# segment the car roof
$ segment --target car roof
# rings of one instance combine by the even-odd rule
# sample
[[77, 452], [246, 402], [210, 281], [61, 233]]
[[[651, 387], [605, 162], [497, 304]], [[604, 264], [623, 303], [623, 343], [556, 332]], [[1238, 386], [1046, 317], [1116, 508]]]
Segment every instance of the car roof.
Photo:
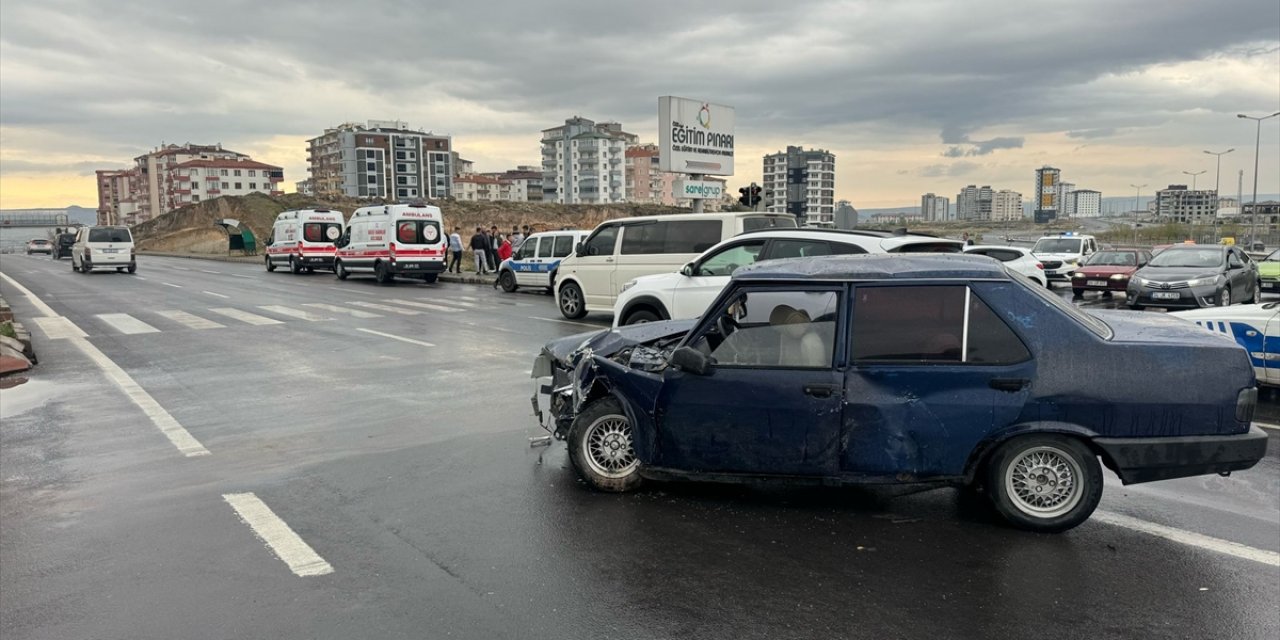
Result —
[[1008, 275], [1001, 264], [984, 256], [957, 254], [862, 254], [860, 255], [812, 257], [764, 261], [740, 268], [732, 276], [735, 281], [800, 279], [805, 280], [885, 280], [908, 279], [1008, 279]]
[[768, 228], [744, 232], [717, 244], [713, 249], [727, 243], [745, 238], [774, 238], [842, 241], [849, 244], [864, 244], [867, 239], [878, 241], [872, 243], [885, 248], [892, 248], [914, 243], [929, 242], [946, 242], [960, 246], [962, 241], [921, 234], [895, 234], [890, 232], [866, 230], [847, 230], [792, 228]]
[[1011, 250], [1019, 253], [1025, 256], [1030, 254], [1029, 249], [1005, 245], [973, 245], [964, 247], [964, 252], [968, 253], [980, 250]]

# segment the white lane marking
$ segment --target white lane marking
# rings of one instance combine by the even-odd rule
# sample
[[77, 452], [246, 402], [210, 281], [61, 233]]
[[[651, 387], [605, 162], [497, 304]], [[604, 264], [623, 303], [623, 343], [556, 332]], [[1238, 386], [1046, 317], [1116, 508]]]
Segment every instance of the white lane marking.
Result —
[[435, 345], [431, 343], [403, 337], [364, 328], [357, 328], [357, 330], [363, 332], [400, 341], [427, 347], [434, 347]]
[[1253, 422], [1254, 426], [1257, 426], [1264, 429], [1276, 430], [1280, 430], [1280, 425], [1270, 424], [1269, 423]]
[[333, 319], [302, 309], [295, 309], [281, 305], [264, 305], [259, 308], [272, 313], [297, 318], [308, 321], [328, 321]]
[[31, 319], [36, 323], [49, 339], [82, 338], [87, 337], [87, 334], [80, 329], [65, 317], [57, 316], [51, 317], [35, 317]]
[[1104, 511], [1096, 511], [1092, 514], [1091, 519], [1108, 524], [1152, 535], [1185, 545], [1274, 566], [1280, 567], [1280, 553], [1254, 548], [1238, 543], [1154, 523], [1117, 513]]
[[441, 303], [442, 304], [459, 306], [469, 308], [477, 308], [479, 305], [470, 302], [448, 299], [433, 299], [433, 302]]
[[321, 303], [303, 303], [302, 306], [312, 307], [328, 311], [350, 315], [357, 318], [378, 318], [382, 317], [381, 315], [363, 311], [351, 309], [329, 304]]
[[348, 303], [356, 306], [378, 310], [391, 313], [395, 313], [403, 315], [420, 315], [421, 311], [406, 309], [402, 309], [381, 304], [359, 301], [353, 301]]
[[367, 295], [376, 296], [380, 294], [355, 288], [337, 287], [326, 287], [333, 290], [338, 291], [345, 293], [357, 293], [363, 295]]
[[146, 277], [134, 275], [133, 278], [137, 280], [146, 281], [147, 279]]
[[185, 267], [184, 267], [173, 265], [171, 265], [171, 268], [177, 270], [186, 271], [190, 271], [193, 270]]
[[172, 310], [160, 310], [154, 312], [161, 316], [179, 323], [189, 328], [200, 330], [208, 329], [225, 328], [225, 325], [194, 315], [184, 311]]
[[283, 324], [283, 322], [277, 320], [254, 314], [233, 308], [210, 308], [209, 311], [237, 320], [253, 325], [262, 325]]
[[434, 304], [402, 299], [390, 299], [385, 301], [387, 302], [417, 307], [444, 312], [460, 312], [463, 310], [444, 306]]
[[251, 276], [239, 274], [227, 274], [233, 277], [238, 277], [246, 279], [260, 279], [255, 276]]
[[595, 329], [608, 329], [608, 326], [598, 325], [551, 318], [535, 317], [531, 317], [530, 319], [549, 322], [553, 322], [572, 325], [594, 328]]
[[71, 338], [70, 341], [95, 362], [108, 378], [112, 380], [147, 416], [153, 423], [184, 456], [191, 457], [209, 455], [209, 451], [200, 443], [170, 414], [126, 372], [87, 340], [83, 338]]
[[212, 270], [200, 269], [199, 271], [206, 273], [213, 274], [221, 274], [221, 272]]
[[469, 296], [456, 296], [460, 299], [475, 302], [479, 302], [480, 300], [478, 298]]
[[253, 493], [223, 494], [224, 499], [250, 528], [294, 574], [301, 577], [324, 575], [333, 573], [333, 567], [319, 555], [260, 499]]
[[158, 329], [127, 314], [119, 313], [112, 313], [110, 314], [98, 314], [96, 317], [101, 321], [109, 325], [121, 333], [128, 335], [132, 334], [151, 333], [158, 333]]
[[180, 285], [166, 282], [162, 282], [163, 285], [172, 287], [177, 288], [184, 288]]
[[206, 290], [207, 291], [202, 291], [203, 293], [217, 297], [229, 300], [230, 296]]
[[27, 297], [30, 302], [42, 313], [46, 316], [53, 317], [57, 317], [60, 315], [40, 299], [32, 292], [28, 289], [6, 274], [0, 272], [0, 276], [12, 286]]

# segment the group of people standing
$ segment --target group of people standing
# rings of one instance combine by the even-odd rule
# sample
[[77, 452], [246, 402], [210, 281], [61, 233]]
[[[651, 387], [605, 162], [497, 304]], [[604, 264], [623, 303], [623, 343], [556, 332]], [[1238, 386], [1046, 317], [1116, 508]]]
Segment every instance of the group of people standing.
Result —
[[[476, 227], [467, 247], [473, 252], [475, 272], [479, 275], [496, 273], [501, 262], [511, 257], [531, 231], [527, 224], [522, 228], [514, 226], [509, 234], [500, 233], [497, 226], [493, 225], [487, 230], [482, 227]], [[449, 261], [447, 271], [462, 274], [462, 256], [464, 248], [460, 227], [455, 227], [449, 238]]]

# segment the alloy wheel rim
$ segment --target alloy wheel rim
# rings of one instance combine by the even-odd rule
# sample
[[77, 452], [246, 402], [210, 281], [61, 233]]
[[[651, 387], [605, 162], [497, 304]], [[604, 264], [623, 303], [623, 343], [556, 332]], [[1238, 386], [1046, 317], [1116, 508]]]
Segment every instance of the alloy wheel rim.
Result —
[[601, 417], [594, 421], [587, 431], [585, 438], [586, 460], [592, 471], [602, 476], [615, 479], [624, 477], [633, 472], [638, 465], [632, 444], [632, 430], [628, 420], [623, 416], [614, 414]]
[[562, 309], [571, 314], [576, 312], [578, 308], [577, 291], [571, 287], [562, 290], [562, 301], [561, 303]]
[[1024, 451], [1008, 465], [1004, 478], [1006, 491], [1015, 508], [1029, 516], [1046, 519], [1058, 517], [1072, 511], [1080, 501], [1082, 493], [1082, 470], [1073, 457], [1057, 447], [1039, 446]]

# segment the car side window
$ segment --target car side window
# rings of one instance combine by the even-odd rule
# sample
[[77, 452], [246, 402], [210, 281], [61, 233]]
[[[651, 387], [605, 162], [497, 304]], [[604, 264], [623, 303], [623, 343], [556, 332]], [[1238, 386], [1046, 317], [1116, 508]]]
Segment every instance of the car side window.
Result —
[[692, 342], [693, 346], [709, 354], [716, 367], [775, 368], [831, 368], [840, 300], [839, 292], [831, 290], [751, 290], [747, 289], [732, 298], [729, 303], [717, 310], [712, 327]]
[[780, 259], [832, 255], [831, 249], [828, 243], [822, 241], [779, 239], [774, 239], [770, 246], [768, 259]]
[[512, 256], [513, 260], [522, 260], [530, 258], [534, 256], [540, 239], [536, 237], [531, 237], [522, 242], [516, 251]]
[[574, 237], [570, 235], [555, 236], [552, 257], [558, 258], [562, 258], [572, 254], [574, 242]]
[[852, 354], [855, 364], [882, 362], [897, 363], [959, 363], [962, 359], [965, 295], [967, 286], [910, 286], [858, 287], [855, 291], [852, 334]]
[[536, 255], [539, 258], [548, 258], [552, 257], [554, 241], [551, 238], [547, 237], [546, 238], [542, 238], [539, 244]]
[[695, 275], [700, 276], [727, 276], [732, 274], [737, 268], [753, 264], [760, 256], [764, 243], [763, 241], [745, 243], [723, 248], [703, 261], [696, 270]]
[[1238, 253], [1234, 251], [1229, 251], [1228, 260], [1229, 268], [1244, 268], [1244, 263], [1242, 262]]
[[614, 248], [617, 240], [619, 228], [617, 225], [610, 225], [599, 229], [585, 242], [585, 254], [588, 256], [612, 256], [614, 253]]
[[1030, 359], [1031, 355], [1024, 343], [992, 309], [970, 290], [968, 294], [969, 300], [969, 311], [967, 335], [962, 361], [975, 364], [999, 365], [1020, 363]]

